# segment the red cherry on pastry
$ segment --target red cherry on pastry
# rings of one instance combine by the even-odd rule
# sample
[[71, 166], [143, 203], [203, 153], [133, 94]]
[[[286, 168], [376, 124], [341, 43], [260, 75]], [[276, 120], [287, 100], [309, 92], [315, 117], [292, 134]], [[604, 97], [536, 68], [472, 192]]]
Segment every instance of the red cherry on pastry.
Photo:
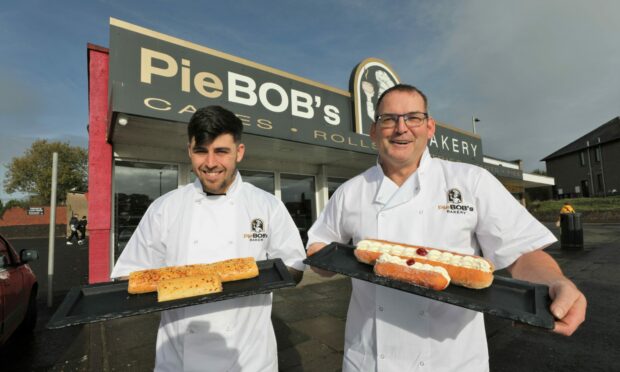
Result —
[[416, 251], [417, 254], [421, 256], [426, 256], [428, 252], [427, 251], [426, 249], [422, 248], [418, 248]]
[[411, 258], [412, 259], [408, 259], [406, 262], [407, 265], [410, 266], [414, 264], [415, 262], [415, 260]]

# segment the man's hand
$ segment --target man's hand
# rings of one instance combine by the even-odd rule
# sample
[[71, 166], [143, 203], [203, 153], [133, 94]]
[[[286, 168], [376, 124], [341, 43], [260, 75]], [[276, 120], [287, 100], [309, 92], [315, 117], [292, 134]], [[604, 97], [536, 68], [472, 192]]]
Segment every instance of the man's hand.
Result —
[[587, 303], [585, 296], [579, 290], [574, 283], [564, 276], [556, 261], [550, 256], [542, 250], [537, 250], [523, 255], [507, 268], [513, 277], [519, 279], [537, 283], [542, 283], [549, 286], [549, 294], [552, 301], [550, 308], [551, 313], [556, 317], [554, 332], [568, 336], [572, 335], [579, 326], [585, 319]]
[[[316, 253], [325, 247], [327, 245], [324, 243], [313, 243], [308, 247], [307, 252], [307, 256], [309, 257]], [[336, 273], [311, 266], [311, 269], [316, 273], [323, 277], [331, 277], [335, 275]]]
[[313, 255], [325, 247], [328, 244], [322, 243], [313, 243], [308, 247], [307, 252], [306, 251], [308, 257], [312, 256]]
[[582, 292], [578, 290], [576, 286], [568, 279], [563, 279], [552, 283], [549, 287], [549, 294], [552, 300], [550, 307], [551, 313], [558, 319], [555, 323], [555, 327], [553, 331], [566, 336], [570, 336], [585, 320], [587, 301]]

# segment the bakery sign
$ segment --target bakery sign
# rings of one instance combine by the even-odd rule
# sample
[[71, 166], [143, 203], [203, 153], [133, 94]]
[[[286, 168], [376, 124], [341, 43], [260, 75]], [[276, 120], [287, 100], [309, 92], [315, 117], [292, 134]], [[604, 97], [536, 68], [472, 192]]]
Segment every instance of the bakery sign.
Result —
[[120, 113], [153, 118], [174, 122], [186, 123], [198, 108], [209, 105], [221, 105], [232, 111], [243, 121], [245, 133], [298, 142], [374, 154], [376, 149], [368, 134], [378, 96], [386, 89], [399, 81], [398, 77], [385, 62], [375, 59], [367, 59], [355, 68], [351, 80], [351, 93], [279, 70], [125, 22], [110, 18], [110, 92], [111, 118]]
[[432, 156], [454, 161], [470, 163], [479, 165], [483, 165], [483, 160], [482, 143], [480, 137], [476, 135], [460, 129], [441, 123], [436, 123], [435, 135], [429, 140], [428, 145], [429, 150]]
[[117, 20], [110, 19], [110, 86], [111, 110], [115, 113], [124, 113], [178, 122], [188, 122], [191, 116], [198, 108], [209, 105], [221, 105], [233, 111], [243, 122], [246, 133], [299, 142], [369, 153], [376, 152], [370, 139], [351, 130], [352, 118], [350, 93], [263, 65]]
[[386, 90], [401, 82], [396, 73], [384, 61], [373, 58], [369, 58], [358, 64], [352, 77], [351, 88], [353, 95], [355, 111], [355, 132], [362, 134], [369, 135], [371, 125], [374, 121], [376, 116], [375, 109], [378, 99]]

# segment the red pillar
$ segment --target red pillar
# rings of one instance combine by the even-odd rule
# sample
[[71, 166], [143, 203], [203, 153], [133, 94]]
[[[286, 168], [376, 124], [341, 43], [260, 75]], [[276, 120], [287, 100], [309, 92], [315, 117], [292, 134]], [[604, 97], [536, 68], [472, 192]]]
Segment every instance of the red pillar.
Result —
[[108, 107], [109, 50], [88, 43], [88, 76], [89, 122], [88, 180], [89, 252], [89, 283], [93, 283], [109, 281], [110, 267], [110, 238], [112, 203], [112, 168], [113, 160], [112, 145], [107, 141]]

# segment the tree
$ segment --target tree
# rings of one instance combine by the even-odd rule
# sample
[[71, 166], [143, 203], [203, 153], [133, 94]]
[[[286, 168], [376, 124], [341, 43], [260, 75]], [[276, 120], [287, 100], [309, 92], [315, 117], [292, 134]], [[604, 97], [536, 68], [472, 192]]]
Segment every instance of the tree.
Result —
[[6, 193], [21, 192], [31, 194], [30, 203], [50, 204], [51, 198], [52, 156], [54, 152], [58, 152], [57, 194], [59, 202], [64, 202], [66, 198], [66, 193], [70, 191], [87, 191], [87, 151], [83, 148], [71, 146], [67, 143], [59, 142], [49, 142], [45, 140], [36, 140], [22, 157], [14, 157], [7, 167], [6, 177], [4, 181], [4, 189]]
[[546, 170], [540, 169], [536, 169], [532, 171], [532, 174], [534, 174], [546, 176], [547, 174]]

